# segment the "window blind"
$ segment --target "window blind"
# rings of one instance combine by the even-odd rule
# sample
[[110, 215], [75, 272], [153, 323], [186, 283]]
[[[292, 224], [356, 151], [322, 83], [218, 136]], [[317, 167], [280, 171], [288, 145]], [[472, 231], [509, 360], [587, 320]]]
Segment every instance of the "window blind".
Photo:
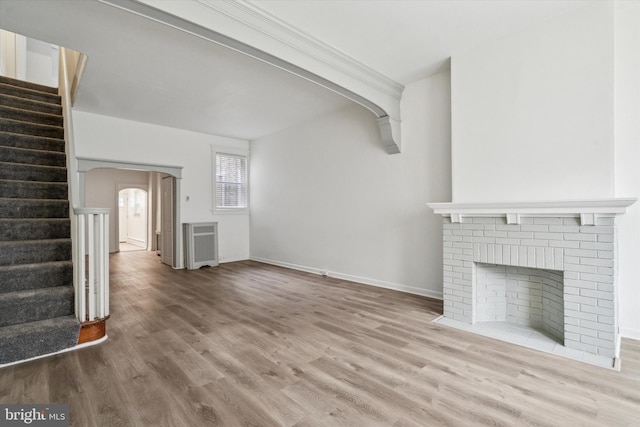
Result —
[[221, 153], [216, 153], [216, 207], [221, 208], [246, 208], [248, 204], [247, 179], [247, 160], [246, 156]]

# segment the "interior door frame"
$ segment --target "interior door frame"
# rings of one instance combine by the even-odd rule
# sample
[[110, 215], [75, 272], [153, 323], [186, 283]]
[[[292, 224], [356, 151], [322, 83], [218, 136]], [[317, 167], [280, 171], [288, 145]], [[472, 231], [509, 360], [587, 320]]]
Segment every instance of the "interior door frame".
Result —
[[93, 169], [102, 168], [107, 168], [155, 172], [161, 172], [175, 177], [174, 209], [175, 215], [175, 220], [173, 226], [173, 230], [175, 242], [173, 246], [174, 250], [173, 265], [172, 267], [176, 269], [184, 269], [184, 263], [183, 245], [177, 243], [183, 241], [182, 233], [180, 201], [182, 173], [183, 167], [179, 166], [162, 165], [121, 161], [117, 161], [77, 157], [79, 185], [80, 187], [80, 203], [81, 207], [85, 207], [86, 172]]
[[[140, 184], [126, 184], [118, 183], [116, 191], [116, 200], [118, 200], [119, 195], [122, 190], [131, 189], [138, 189], [144, 191], [146, 196], [145, 223], [145, 236], [146, 234], [145, 243], [145, 250], [150, 250], [152, 238], [153, 233], [151, 229], [151, 224], [149, 219], [151, 210], [150, 201], [150, 196], [149, 185], [145, 186]], [[115, 222], [116, 226], [116, 234], [119, 238], [120, 226], [119, 214], [118, 218]], [[118, 252], [119, 250], [119, 244], [118, 246]]]

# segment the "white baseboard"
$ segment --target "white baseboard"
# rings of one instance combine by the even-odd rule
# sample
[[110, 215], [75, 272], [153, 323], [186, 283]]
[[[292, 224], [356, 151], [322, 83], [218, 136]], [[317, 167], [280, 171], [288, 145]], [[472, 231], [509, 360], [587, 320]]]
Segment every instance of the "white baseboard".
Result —
[[343, 273], [330, 271], [326, 271], [322, 269], [273, 260], [251, 256], [251, 260], [264, 263], [292, 269], [319, 275], [324, 275], [335, 278], [373, 286], [427, 297], [442, 300], [442, 292], [433, 291], [395, 283]]
[[623, 338], [627, 338], [636, 340], [640, 340], [640, 330], [631, 328], [620, 328], [620, 334]]

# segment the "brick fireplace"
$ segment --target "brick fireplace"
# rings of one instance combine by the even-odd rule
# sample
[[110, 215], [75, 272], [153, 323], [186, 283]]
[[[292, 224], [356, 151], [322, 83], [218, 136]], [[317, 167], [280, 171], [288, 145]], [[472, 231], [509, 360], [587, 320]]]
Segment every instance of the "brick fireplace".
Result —
[[619, 346], [617, 318], [616, 272], [616, 216], [622, 214], [636, 199], [612, 199], [611, 200], [523, 203], [487, 203], [479, 204], [437, 203], [429, 204], [435, 213], [443, 215], [443, 285], [444, 317], [469, 324], [480, 322], [507, 322], [536, 329], [568, 348], [611, 359], [618, 357]]

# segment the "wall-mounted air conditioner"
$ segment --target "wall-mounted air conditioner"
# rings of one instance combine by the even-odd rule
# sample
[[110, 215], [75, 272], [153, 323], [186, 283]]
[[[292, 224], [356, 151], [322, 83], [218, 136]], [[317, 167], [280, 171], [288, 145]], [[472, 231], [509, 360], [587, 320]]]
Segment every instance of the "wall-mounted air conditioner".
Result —
[[218, 266], [217, 222], [209, 222], [207, 223], [184, 223], [183, 228], [185, 243], [185, 267], [190, 270], [197, 269], [203, 266]]

